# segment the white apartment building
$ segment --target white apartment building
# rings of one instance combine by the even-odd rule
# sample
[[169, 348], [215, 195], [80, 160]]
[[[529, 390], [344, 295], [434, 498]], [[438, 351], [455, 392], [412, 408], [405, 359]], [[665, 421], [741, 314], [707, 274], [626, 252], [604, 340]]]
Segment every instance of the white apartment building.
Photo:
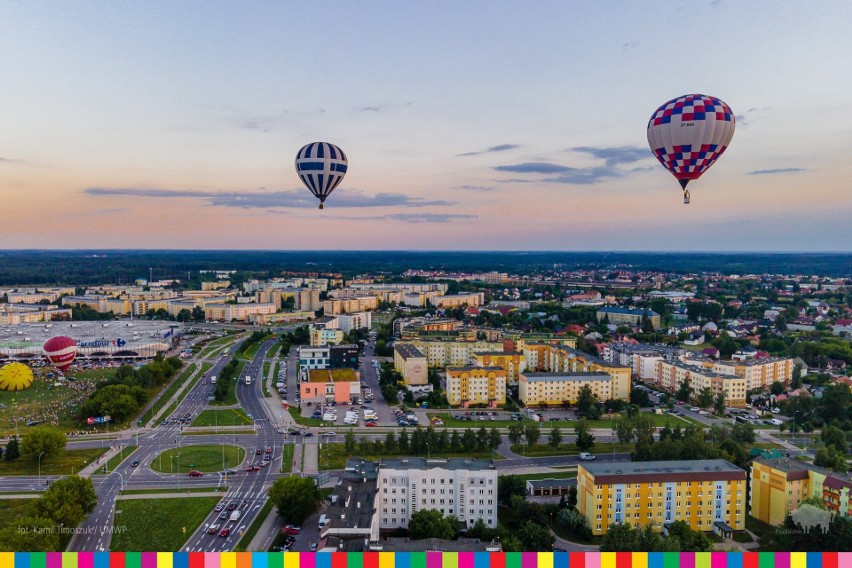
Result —
[[372, 312], [365, 311], [348, 314], [342, 314], [337, 317], [339, 329], [346, 333], [347, 333], [354, 329], [367, 329], [371, 328], [372, 322]]
[[435, 509], [445, 516], [454, 515], [468, 527], [472, 527], [480, 517], [488, 527], [497, 527], [498, 479], [497, 472], [490, 460], [477, 460], [464, 458], [432, 459], [409, 457], [383, 460], [379, 465], [376, 508], [379, 516], [379, 526], [381, 530], [407, 528], [412, 513], [424, 509]]

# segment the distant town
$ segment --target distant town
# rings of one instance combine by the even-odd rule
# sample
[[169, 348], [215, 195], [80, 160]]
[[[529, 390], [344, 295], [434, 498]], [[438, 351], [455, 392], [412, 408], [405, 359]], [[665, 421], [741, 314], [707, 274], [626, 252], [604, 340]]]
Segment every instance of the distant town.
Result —
[[852, 428], [852, 277], [831, 272], [816, 274], [735, 273], [719, 269], [665, 271], [600, 260], [593, 266], [552, 265], [518, 272], [405, 266], [371, 271], [361, 266], [237, 267], [208, 259], [187, 269], [148, 268], [121, 282], [83, 284], [77, 274], [65, 284], [25, 281], [0, 285], [0, 474], [3, 481], [0, 550], [363, 551], [701, 551], [852, 550], [852, 477], [848, 474]]

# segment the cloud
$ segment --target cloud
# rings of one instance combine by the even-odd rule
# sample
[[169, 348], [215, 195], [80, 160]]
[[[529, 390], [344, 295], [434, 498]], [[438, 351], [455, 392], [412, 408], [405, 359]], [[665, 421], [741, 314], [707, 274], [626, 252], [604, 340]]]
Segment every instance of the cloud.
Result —
[[626, 42], [622, 44], [622, 51], [626, 51], [630, 49], [634, 48], [638, 46], [638, 42]]
[[603, 148], [587, 147], [576, 147], [571, 149], [574, 151], [588, 154], [598, 159], [604, 160], [607, 166], [612, 166], [631, 163], [643, 160], [653, 156], [647, 148], [626, 146], [620, 147]]
[[518, 164], [499, 166], [494, 167], [494, 170], [517, 173], [530, 173], [547, 174], [566, 173], [575, 170], [569, 167], [551, 163], [543, 162], [526, 162]]
[[463, 157], [480, 155], [486, 153], [490, 153], [506, 151], [518, 148], [521, 146], [517, 144], [501, 144], [499, 145], [493, 146], [481, 151], [470, 152], [459, 154], [458, 153], [458, 157]]
[[772, 174], [793, 173], [805, 171], [807, 170], [804, 168], [793, 167], [789, 168], [783, 168], [769, 169], [755, 170], [747, 173], [746, 175], [759, 175]]
[[412, 223], [446, 223], [454, 220], [478, 218], [478, 215], [462, 214], [448, 214], [426, 213], [416, 213], [414, 214], [394, 214], [385, 216], [384, 218], [392, 219]]
[[[85, 189], [84, 193], [95, 196], [120, 196], [164, 199], [185, 198], [205, 201], [212, 206], [247, 208], [313, 208], [317, 206], [317, 200], [305, 190], [218, 192], [164, 189], [158, 188], [115, 188], [91, 187]], [[367, 195], [358, 190], [336, 190], [330, 199], [336, 207], [353, 207], [357, 208], [399, 206], [412, 208], [454, 205], [455, 202], [440, 200], [428, 200], [397, 193], [380, 193], [373, 195]]]
[[27, 163], [23, 161], [25, 160], [7, 158], [0, 156], [0, 162], [13, 163]]
[[464, 185], [459, 186], [454, 186], [450, 189], [472, 190], [477, 191], [491, 191], [496, 188], [492, 186], [486, 186]]

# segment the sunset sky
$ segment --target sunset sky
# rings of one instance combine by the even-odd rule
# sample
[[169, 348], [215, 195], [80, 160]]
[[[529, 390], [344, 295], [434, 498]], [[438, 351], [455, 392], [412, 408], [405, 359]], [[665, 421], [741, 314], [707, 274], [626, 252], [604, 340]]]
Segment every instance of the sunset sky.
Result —
[[[682, 250], [850, 251], [852, 241], [852, 33], [852, 2], [734, 1], [346, 2], [78, 1], [0, 3], [0, 248]], [[650, 153], [646, 139], [647, 119], [662, 102], [686, 93], [703, 93], [724, 99], [736, 113], [737, 129], [727, 153], [692, 188], [692, 204], [683, 205], [679, 186]], [[301, 145], [318, 140], [336, 143], [349, 155], [349, 173], [321, 212], [294, 172], [294, 158]]]

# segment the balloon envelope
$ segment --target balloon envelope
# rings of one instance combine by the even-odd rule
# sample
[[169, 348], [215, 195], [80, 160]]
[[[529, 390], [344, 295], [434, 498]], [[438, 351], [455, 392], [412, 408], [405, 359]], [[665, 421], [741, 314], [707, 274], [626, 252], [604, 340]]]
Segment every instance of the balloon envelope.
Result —
[[8, 364], [0, 368], [0, 389], [7, 391], [16, 391], [23, 390], [31, 386], [33, 379], [33, 372], [28, 366], [18, 362]]
[[689, 181], [699, 178], [718, 158], [727, 148], [732, 138], [735, 127], [735, 117], [729, 106], [718, 98], [699, 94], [691, 94], [679, 97], [666, 102], [655, 111], [648, 122], [647, 135], [650, 148], [660, 162], [681, 184], [684, 189]]
[[346, 156], [340, 148], [332, 144], [324, 142], [313, 142], [302, 147], [297, 154], [295, 162], [296, 170], [300, 178], [313, 195], [320, 200], [320, 210], [325, 200], [341, 182], [348, 169], [348, 161]]
[[50, 339], [43, 345], [43, 352], [48, 361], [58, 369], [64, 372], [68, 369], [75, 358], [77, 353], [77, 344], [75, 340], [66, 336], [58, 336]]

